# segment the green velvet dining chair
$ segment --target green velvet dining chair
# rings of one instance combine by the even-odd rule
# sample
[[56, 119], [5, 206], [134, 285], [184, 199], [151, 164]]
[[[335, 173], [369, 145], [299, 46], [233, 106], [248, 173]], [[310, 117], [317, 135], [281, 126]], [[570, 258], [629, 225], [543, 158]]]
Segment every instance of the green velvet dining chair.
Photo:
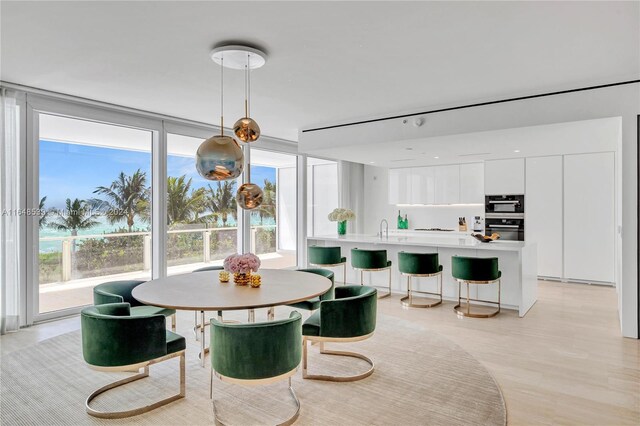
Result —
[[[376, 329], [377, 303], [377, 291], [374, 287], [364, 286], [340, 286], [335, 289], [335, 299], [322, 301], [319, 309], [305, 321], [302, 328], [303, 340], [303, 378], [310, 379], [345, 382], [359, 380], [370, 376], [373, 372], [375, 367], [371, 359], [361, 354], [352, 352], [327, 350], [323, 347], [326, 342], [340, 343], [361, 341], [370, 338]], [[307, 342], [318, 343], [322, 354], [345, 356], [359, 358], [371, 365], [365, 373], [349, 376], [315, 375], [308, 373], [308, 353]]]
[[172, 309], [148, 305], [141, 303], [132, 296], [133, 289], [146, 281], [138, 280], [121, 280], [107, 282], [97, 285], [93, 289], [93, 295], [94, 305], [98, 305], [114, 303], [129, 303], [131, 307], [131, 315], [136, 316], [163, 315], [164, 317], [171, 318], [171, 327], [172, 331], [176, 332], [176, 311]]
[[[91, 369], [109, 372], [126, 372], [137, 371], [135, 375], [108, 384], [91, 393], [85, 403], [87, 413], [95, 417], [112, 419], [128, 417], [144, 413], [184, 397], [185, 393], [185, 338], [166, 329], [165, 317], [159, 314], [151, 315], [133, 315], [130, 303], [109, 303], [84, 308], [81, 312], [82, 349], [84, 359]], [[180, 388], [179, 393], [142, 407], [121, 411], [101, 411], [90, 408], [91, 401], [106, 391], [149, 376], [149, 366], [176, 357], [180, 358]]]
[[211, 345], [214, 349], [211, 354], [210, 396], [212, 400], [216, 424], [223, 424], [213, 399], [213, 374], [225, 382], [242, 385], [251, 385], [268, 384], [288, 379], [288, 388], [296, 406], [296, 411], [279, 425], [290, 425], [297, 419], [300, 409], [300, 403], [292, 387], [291, 378], [296, 372], [301, 361], [302, 339], [301, 329], [302, 322], [300, 313], [294, 310], [287, 319], [257, 323], [230, 324], [211, 319]]
[[343, 266], [343, 284], [346, 284], [346, 267], [347, 261], [346, 257], [343, 257], [341, 253], [341, 247], [337, 246], [317, 246], [313, 245], [308, 247], [308, 262], [310, 266], [314, 266], [322, 268], [326, 268], [339, 266]]
[[319, 296], [303, 301], [287, 305], [289, 307], [313, 311], [317, 310], [320, 306], [321, 301], [326, 300], [333, 300], [335, 291], [334, 282], [334, 273], [330, 270], [318, 268], [304, 268], [302, 269], [297, 269], [297, 271], [310, 273], [322, 276], [328, 278], [331, 282], [331, 288], [325, 293]]

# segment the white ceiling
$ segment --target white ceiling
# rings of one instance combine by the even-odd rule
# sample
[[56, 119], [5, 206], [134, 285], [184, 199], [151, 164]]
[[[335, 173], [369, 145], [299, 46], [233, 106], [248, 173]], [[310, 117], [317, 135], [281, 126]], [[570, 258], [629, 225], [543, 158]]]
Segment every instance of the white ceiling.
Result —
[[[218, 68], [209, 58], [209, 50], [223, 41], [247, 41], [269, 52], [267, 64], [253, 73], [253, 113], [266, 135], [297, 141], [298, 129], [425, 109], [433, 107], [619, 81], [640, 75], [639, 22], [639, 2], [176, 2], [1, 2], [1, 80], [210, 123], [218, 122]], [[242, 115], [242, 72], [226, 72], [226, 123]]]
[[325, 152], [318, 150], [313, 151], [315, 155], [332, 155], [336, 158], [376, 166], [395, 168], [480, 162], [493, 159], [516, 158], [596, 152], [617, 151], [621, 135], [621, 117], [607, 118], [501, 130], [452, 135], [448, 136], [413, 139], [407, 139], [391, 142], [369, 143], [364, 150], [362, 145], [344, 145], [339, 147], [333, 146]]

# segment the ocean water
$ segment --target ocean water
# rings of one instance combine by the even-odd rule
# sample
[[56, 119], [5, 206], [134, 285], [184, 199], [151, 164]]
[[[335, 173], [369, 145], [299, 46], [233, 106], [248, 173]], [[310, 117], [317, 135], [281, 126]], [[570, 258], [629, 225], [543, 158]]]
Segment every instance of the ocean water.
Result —
[[[100, 223], [89, 229], [78, 230], [78, 235], [90, 235], [109, 234], [117, 231], [122, 228], [126, 228], [126, 223], [109, 224], [103, 219], [97, 219]], [[61, 239], [52, 241], [39, 241], [39, 253], [48, 253], [61, 251], [62, 243]], [[46, 226], [39, 230], [39, 238], [51, 237], [56, 238], [67, 237], [71, 235], [71, 232], [57, 230]], [[274, 217], [265, 217], [261, 223], [258, 214], [252, 214], [251, 219], [251, 225], [276, 225]], [[144, 232], [150, 230], [150, 225], [143, 222], [137, 222], [134, 226], [134, 232]], [[227, 227], [235, 227], [237, 224], [233, 217], [229, 217], [226, 224]], [[196, 228], [204, 227], [204, 225], [194, 224], [185, 226]], [[222, 221], [219, 218], [217, 227], [223, 227]]]

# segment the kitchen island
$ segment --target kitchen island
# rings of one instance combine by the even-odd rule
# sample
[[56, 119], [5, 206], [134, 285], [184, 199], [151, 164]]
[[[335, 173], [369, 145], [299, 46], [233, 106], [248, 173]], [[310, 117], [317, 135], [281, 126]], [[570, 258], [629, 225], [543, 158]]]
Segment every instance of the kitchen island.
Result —
[[[444, 300], [458, 300], [458, 285], [451, 275], [451, 257], [456, 255], [474, 257], [498, 257], [499, 267], [502, 272], [501, 285], [501, 308], [517, 310], [520, 317], [524, 316], [537, 300], [537, 248], [535, 244], [530, 244], [520, 241], [508, 241], [500, 240], [482, 244], [467, 234], [455, 233], [445, 235], [428, 232], [423, 233], [407, 231], [382, 236], [358, 234], [315, 236], [307, 238], [307, 245], [326, 246], [340, 246], [343, 254], [347, 259], [347, 283], [359, 284], [359, 276], [350, 266], [350, 252], [352, 248], [371, 249], [386, 249], [388, 258], [393, 262], [392, 270], [392, 292], [405, 294], [407, 289], [406, 277], [402, 277], [397, 267], [399, 251], [422, 253], [438, 253], [443, 270], [442, 282]], [[497, 285], [472, 285], [470, 297], [479, 299], [497, 300]], [[437, 281], [433, 278], [415, 278], [412, 285], [414, 290], [433, 291], [437, 290]], [[388, 275], [384, 273], [365, 273], [365, 285], [370, 283], [377, 286], [386, 287], [388, 283]], [[340, 282], [342, 272], [336, 270], [336, 283]], [[466, 286], [462, 286], [462, 296], [466, 296]]]

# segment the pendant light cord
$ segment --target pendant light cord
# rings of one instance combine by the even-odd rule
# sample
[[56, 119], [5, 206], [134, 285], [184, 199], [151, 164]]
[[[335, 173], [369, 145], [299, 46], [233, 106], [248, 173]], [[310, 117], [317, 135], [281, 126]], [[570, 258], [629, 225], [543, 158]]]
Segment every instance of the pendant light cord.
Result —
[[224, 117], [223, 119], [224, 113], [224, 85], [223, 81], [224, 67], [224, 62], [223, 64], [224, 59], [222, 55], [221, 58], [221, 74], [220, 85], [221, 97], [220, 95], [221, 103], [221, 136], [224, 136]]
[[245, 110], [245, 117], [249, 117], [248, 106], [248, 75], [249, 59], [249, 55], [247, 55], [247, 63], [245, 66], [245, 82], [244, 80], [245, 98], [244, 104]]

